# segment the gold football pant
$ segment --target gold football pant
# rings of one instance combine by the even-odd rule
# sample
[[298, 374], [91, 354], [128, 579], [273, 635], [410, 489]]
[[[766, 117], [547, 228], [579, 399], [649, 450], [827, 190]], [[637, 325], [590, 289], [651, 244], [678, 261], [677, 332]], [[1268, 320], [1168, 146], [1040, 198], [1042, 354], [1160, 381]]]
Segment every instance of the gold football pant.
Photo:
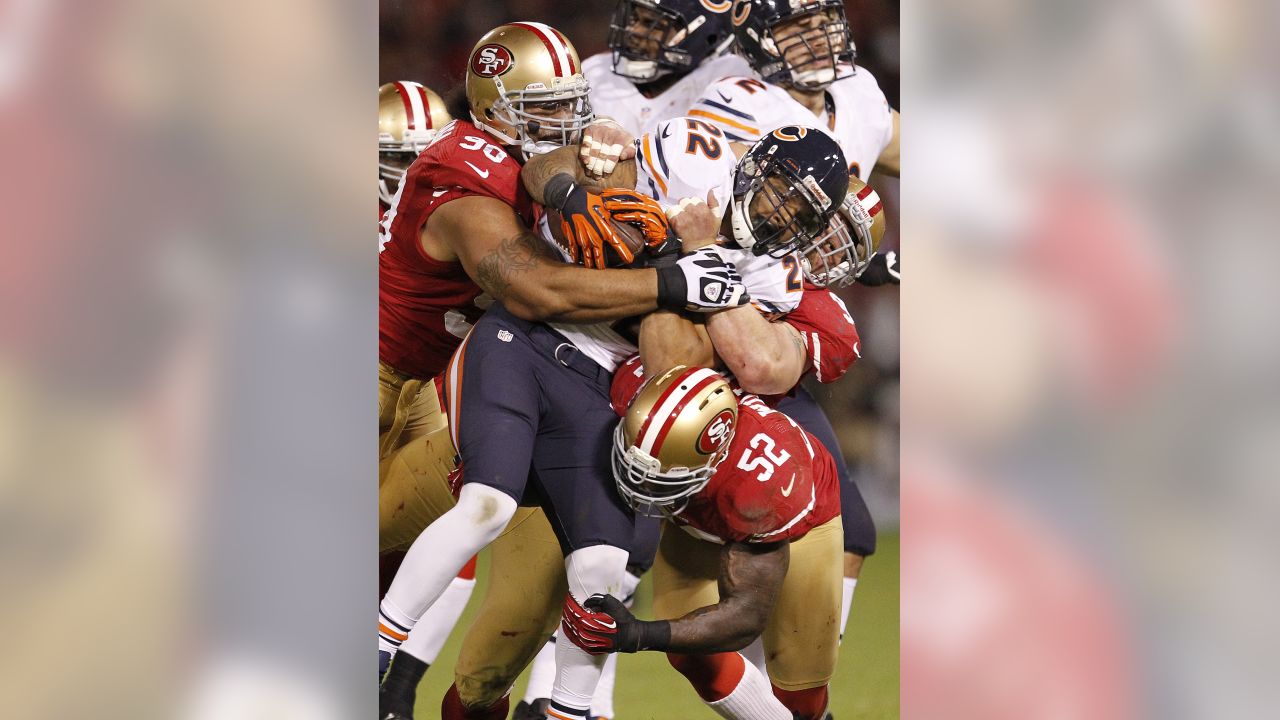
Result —
[[421, 380], [399, 372], [385, 363], [379, 362], [379, 413], [380, 459], [385, 459], [396, 449], [419, 437], [447, 425], [447, 420], [441, 407], [434, 383], [430, 380]]
[[[825, 685], [833, 675], [837, 658], [842, 582], [843, 533], [840, 518], [836, 517], [791, 543], [788, 571], [762, 636], [770, 681], [782, 690], [802, 690]], [[717, 579], [719, 575], [721, 546], [695, 538], [667, 521], [653, 569], [654, 587], [653, 611], [656, 619], [672, 619], [719, 602]]]
[[[542, 509], [521, 507], [498, 538], [491, 545], [488, 588], [475, 619], [465, 635], [454, 677], [462, 703], [469, 707], [485, 707], [499, 700], [533, 659], [556, 627], [567, 588], [561, 547]], [[446, 426], [405, 445], [382, 462], [383, 477], [380, 492], [380, 551], [408, 548], [424, 528], [457, 503], [448, 488], [447, 476], [455, 468], [453, 446]]]

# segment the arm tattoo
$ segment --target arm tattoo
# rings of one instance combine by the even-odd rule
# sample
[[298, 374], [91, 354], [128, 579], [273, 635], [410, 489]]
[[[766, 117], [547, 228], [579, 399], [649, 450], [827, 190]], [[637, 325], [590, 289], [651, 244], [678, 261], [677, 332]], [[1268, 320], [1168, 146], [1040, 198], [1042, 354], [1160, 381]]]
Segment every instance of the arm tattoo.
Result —
[[518, 275], [534, 270], [551, 257], [549, 248], [536, 236], [527, 230], [522, 230], [520, 233], [502, 241], [494, 251], [479, 261], [476, 267], [476, 283], [490, 295], [500, 300], [505, 298], [512, 282]]

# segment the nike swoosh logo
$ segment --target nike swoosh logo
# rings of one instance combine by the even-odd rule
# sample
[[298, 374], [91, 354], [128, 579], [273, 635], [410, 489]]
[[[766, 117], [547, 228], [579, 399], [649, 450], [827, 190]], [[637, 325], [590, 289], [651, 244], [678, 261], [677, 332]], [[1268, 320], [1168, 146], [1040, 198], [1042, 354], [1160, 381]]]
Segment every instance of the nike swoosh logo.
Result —
[[488, 170], [482, 170], [473, 164], [468, 161], [464, 161], [467, 165], [473, 169], [480, 177], [486, 179], [489, 177], [490, 171]]
[[663, 140], [664, 139], [670, 136], [671, 131], [669, 126], [664, 126], [662, 136]]
[[717, 90], [717, 94], [722, 98], [723, 102], [727, 103], [731, 103], [733, 101], [721, 91]]
[[785, 497], [789, 497], [793, 489], [796, 477], [794, 472], [791, 477], [790, 481], [786, 487], [781, 490], [781, 494]]

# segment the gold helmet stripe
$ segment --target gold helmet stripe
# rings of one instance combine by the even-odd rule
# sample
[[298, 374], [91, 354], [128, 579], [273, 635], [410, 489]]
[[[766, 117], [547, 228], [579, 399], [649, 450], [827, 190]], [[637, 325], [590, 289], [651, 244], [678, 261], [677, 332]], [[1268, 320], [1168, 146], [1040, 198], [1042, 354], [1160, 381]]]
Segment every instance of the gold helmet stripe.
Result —
[[542, 42], [550, 54], [553, 62], [555, 75], [559, 78], [577, 74], [577, 68], [567, 48], [567, 43], [558, 32], [549, 26], [536, 22], [515, 22], [510, 25], [532, 31]]
[[[686, 403], [717, 380], [722, 379], [719, 374], [709, 368], [700, 368], [687, 376], [683, 381], [672, 384], [655, 404], [655, 411], [647, 418], [638, 436], [637, 446], [651, 456], [657, 456], [665, 439]], [[656, 418], [662, 419], [657, 423], [651, 422]]]

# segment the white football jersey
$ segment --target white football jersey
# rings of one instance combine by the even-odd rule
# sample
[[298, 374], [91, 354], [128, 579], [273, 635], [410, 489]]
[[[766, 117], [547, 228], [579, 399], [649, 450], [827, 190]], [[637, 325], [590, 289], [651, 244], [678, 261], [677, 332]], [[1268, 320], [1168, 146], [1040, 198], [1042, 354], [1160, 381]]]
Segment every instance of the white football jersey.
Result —
[[830, 111], [817, 116], [797, 101], [782, 87], [765, 83], [753, 77], [724, 78], [710, 85], [688, 111], [690, 116], [715, 124], [732, 139], [743, 142], [754, 142], [764, 133], [785, 125], [816, 126], [836, 140], [850, 165], [850, 172], [866, 181], [879, 156], [892, 139], [892, 121], [888, 102], [872, 74], [860, 66], [853, 76], [835, 82], [827, 90]]
[[[722, 220], [731, 202], [734, 176], [737, 160], [726, 138], [720, 130], [702, 119], [690, 117], [678, 117], [665, 122], [638, 139], [636, 189], [651, 196], [666, 210], [686, 198], [696, 198], [705, 202], [710, 192], [717, 203], [717, 213]], [[801, 271], [793, 256], [780, 260], [768, 256], [756, 257], [748, 251], [725, 248], [745, 283], [754, 304], [767, 313], [786, 313], [796, 308], [802, 297]]]
[[654, 98], [646, 98], [629, 79], [612, 73], [612, 52], [606, 52], [591, 56], [583, 62], [583, 72], [590, 85], [590, 100], [595, 114], [611, 117], [636, 138], [651, 131], [660, 123], [670, 118], [685, 115], [688, 109], [710, 84], [722, 78], [742, 75], [749, 76], [753, 73], [745, 59], [733, 54], [726, 54], [705, 60], [701, 65]]

